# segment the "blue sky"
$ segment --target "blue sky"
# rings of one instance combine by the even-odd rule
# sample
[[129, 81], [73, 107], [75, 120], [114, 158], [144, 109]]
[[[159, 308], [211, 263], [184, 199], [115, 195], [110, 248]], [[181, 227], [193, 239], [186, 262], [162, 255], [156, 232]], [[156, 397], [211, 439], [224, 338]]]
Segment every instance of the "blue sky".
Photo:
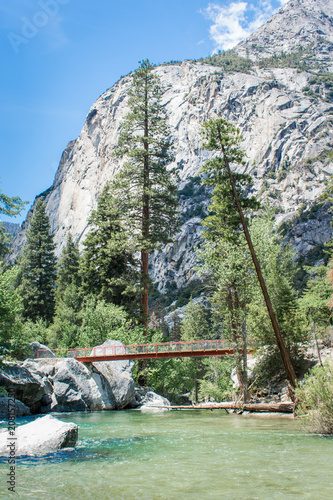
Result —
[[[217, 50], [231, 48], [265, 22], [286, 0], [213, 1], [199, 0], [122, 0], [0, 0], [0, 52], [1, 62], [0, 85], [0, 189], [9, 196], [18, 196], [31, 203], [37, 195], [51, 185], [62, 153], [68, 142], [79, 135], [90, 107], [97, 98], [123, 75], [137, 68], [140, 60], [148, 58], [156, 64], [172, 60], [195, 59], [209, 55]], [[26, 210], [17, 219], [2, 219], [21, 223], [25, 216]]]

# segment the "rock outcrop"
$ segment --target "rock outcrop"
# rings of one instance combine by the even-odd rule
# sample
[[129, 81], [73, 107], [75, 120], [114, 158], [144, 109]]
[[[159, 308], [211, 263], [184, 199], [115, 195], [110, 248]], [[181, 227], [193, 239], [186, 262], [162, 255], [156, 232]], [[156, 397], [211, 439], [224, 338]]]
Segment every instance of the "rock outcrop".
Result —
[[13, 399], [6, 396], [0, 393], [0, 419], [8, 419], [9, 414], [13, 414], [17, 417], [27, 416], [31, 414], [30, 409], [19, 400], [15, 400], [15, 410], [14, 407]]
[[[47, 413], [53, 411], [63, 412], [76, 411], [89, 411], [122, 409], [134, 398], [134, 382], [131, 375], [134, 362], [130, 360], [97, 362], [87, 366], [72, 358], [52, 358], [30, 359], [23, 362], [16, 363], [4, 363], [0, 376], [0, 385], [14, 393], [16, 398], [30, 408], [32, 413]], [[106, 345], [122, 345], [118, 342], [108, 341]]]
[[[78, 426], [73, 423], [66, 423], [59, 420], [50, 415], [47, 415], [27, 424], [17, 427], [15, 431], [15, 440], [12, 441], [16, 457], [25, 456], [41, 456], [56, 452], [64, 448], [71, 448], [75, 446], [78, 436]], [[0, 456], [5, 457], [9, 456], [10, 450], [8, 446], [8, 430], [0, 430]]]
[[[195, 247], [200, 240], [200, 221], [208, 205], [207, 192], [203, 197], [195, 180], [204, 161], [212, 156], [201, 148], [200, 128], [206, 119], [221, 117], [238, 126], [244, 138], [242, 145], [247, 154], [247, 164], [239, 169], [252, 175], [256, 192], [274, 208], [278, 223], [293, 218], [300, 206], [305, 214], [323, 190], [325, 182], [333, 172], [331, 149], [333, 142], [332, 120], [333, 112], [332, 94], [321, 75], [332, 76], [333, 59], [332, 4], [330, 0], [294, 0], [289, 2], [263, 26], [235, 49], [238, 54], [251, 59], [254, 63], [248, 73], [230, 73], [219, 67], [197, 61], [161, 65], [154, 70], [166, 88], [163, 100], [169, 118], [175, 149], [175, 161], [179, 170], [183, 225], [175, 240], [151, 257], [151, 276], [162, 293], [173, 287], [180, 288], [194, 278]], [[124, 160], [115, 157], [121, 123], [127, 112], [128, 93], [132, 80], [130, 73], [121, 79], [97, 99], [90, 110], [80, 136], [69, 144], [63, 154], [52, 187], [43, 194], [59, 255], [65, 243], [68, 232], [82, 245], [88, 230], [87, 220], [92, 210], [96, 208], [98, 197], [103, 187], [120, 169]], [[330, 227], [319, 237], [320, 229], [311, 222], [311, 228], [302, 226], [295, 242], [298, 250], [306, 252], [315, 248], [319, 239], [327, 241], [333, 235]], [[297, 51], [302, 48], [311, 52], [300, 52], [299, 59], [314, 62], [307, 66], [276, 60], [263, 67], [260, 63], [264, 58], [284, 52]], [[26, 221], [15, 240], [13, 256], [17, 255], [25, 241]]]

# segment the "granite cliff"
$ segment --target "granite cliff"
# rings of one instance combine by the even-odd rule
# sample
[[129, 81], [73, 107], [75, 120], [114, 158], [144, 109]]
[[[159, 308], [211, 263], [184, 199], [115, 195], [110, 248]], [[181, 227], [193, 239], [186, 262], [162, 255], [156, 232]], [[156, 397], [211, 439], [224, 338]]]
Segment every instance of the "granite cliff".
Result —
[[[200, 238], [200, 220], [205, 213], [208, 202], [208, 194], [195, 179], [204, 161], [209, 158], [208, 152], [202, 150], [199, 132], [202, 124], [206, 119], [222, 117], [240, 127], [244, 140], [242, 146], [247, 154], [247, 162], [243, 170], [253, 175], [255, 191], [274, 207], [278, 224], [284, 222], [289, 224], [287, 231], [299, 255], [304, 255], [331, 238], [330, 218], [325, 211], [317, 214], [311, 208], [323, 189], [325, 182], [333, 172], [333, 73], [333, 0], [291, 0], [262, 27], [235, 48], [227, 57], [240, 61], [240, 68], [225, 64], [225, 54], [218, 54], [205, 60], [161, 65], [155, 69], [166, 89], [163, 99], [167, 110], [175, 147], [175, 158], [180, 174], [180, 195], [183, 223], [181, 230], [173, 243], [151, 256], [151, 274], [160, 291], [184, 287], [193, 277], [194, 249]], [[97, 99], [89, 111], [80, 136], [69, 143], [63, 154], [52, 186], [40, 195], [45, 199], [58, 254], [62, 251], [68, 231], [82, 244], [87, 233], [87, 220], [106, 181], [112, 178], [122, 165], [122, 161], [114, 157], [121, 123], [127, 111], [128, 90], [133, 77], [129, 74], [121, 79]], [[25, 240], [26, 221], [14, 242], [16, 256]], [[296, 217], [302, 211], [301, 221]], [[306, 217], [309, 211], [311, 220]]]

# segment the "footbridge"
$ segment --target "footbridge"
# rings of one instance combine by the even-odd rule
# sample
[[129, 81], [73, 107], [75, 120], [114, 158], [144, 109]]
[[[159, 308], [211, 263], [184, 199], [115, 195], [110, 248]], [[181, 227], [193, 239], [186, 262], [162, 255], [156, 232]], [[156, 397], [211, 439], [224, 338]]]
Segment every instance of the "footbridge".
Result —
[[[231, 355], [235, 353], [235, 343], [226, 339], [220, 339], [216, 340], [184, 341], [177, 342], [156, 343], [125, 345], [101, 346], [90, 348], [56, 349], [55, 353], [58, 358], [74, 358], [83, 363], [88, 363], [102, 361], [107, 361], [131, 359], [154, 359], [163, 358], [186, 357], [220, 356]], [[256, 340], [249, 340], [247, 343], [247, 353], [253, 352], [256, 347]], [[49, 357], [49, 351], [41, 349], [37, 353], [37, 358], [44, 358]], [[237, 352], [242, 353], [243, 349], [237, 349]]]

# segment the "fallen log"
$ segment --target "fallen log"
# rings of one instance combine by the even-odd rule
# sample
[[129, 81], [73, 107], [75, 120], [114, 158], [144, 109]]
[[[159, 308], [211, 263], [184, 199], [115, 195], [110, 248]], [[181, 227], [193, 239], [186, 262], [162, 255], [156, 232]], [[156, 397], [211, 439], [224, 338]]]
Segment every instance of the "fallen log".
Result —
[[197, 410], [206, 409], [210, 410], [219, 409], [223, 409], [227, 410], [230, 409], [235, 410], [239, 412], [247, 411], [252, 412], [266, 412], [293, 413], [294, 409], [294, 405], [292, 402], [288, 403], [249, 403], [245, 404], [234, 402], [225, 402], [221, 403], [202, 403], [197, 405], [169, 406], [168, 409], [173, 410]]

